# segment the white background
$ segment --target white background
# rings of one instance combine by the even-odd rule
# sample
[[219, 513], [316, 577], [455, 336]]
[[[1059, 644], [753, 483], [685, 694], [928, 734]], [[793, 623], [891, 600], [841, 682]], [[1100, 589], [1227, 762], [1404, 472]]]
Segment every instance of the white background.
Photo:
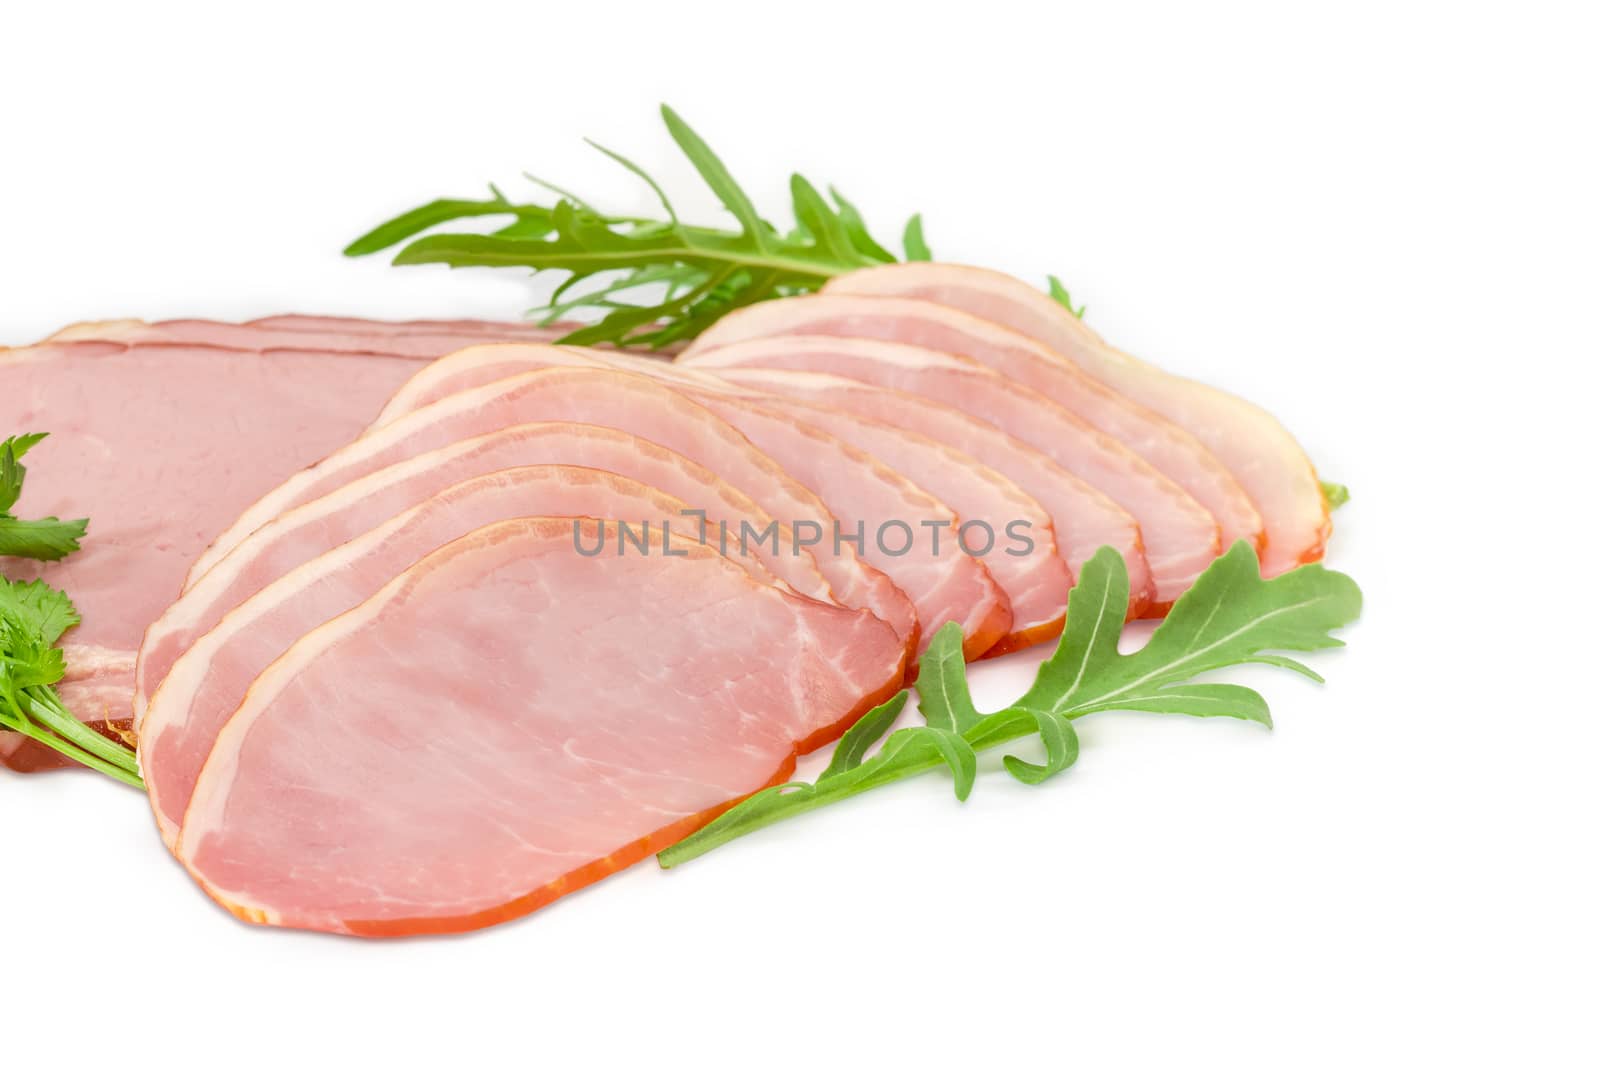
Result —
[[[1582, 5], [882, 4], [477, 4], [436, 5], [7, 5], [0, 19], [0, 343], [27, 343], [73, 320], [122, 316], [248, 316], [281, 311], [514, 316], [527, 302], [516, 277], [343, 261], [338, 249], [372, 222], [438, 194], [468, 195], [529, 168], [621, 209], [648, 204], [639, 188], [580, 143], [589, 134], [653, 166], [686, 203], [711, 211], [654, 115], [667, 99], [700, 129], [770, 212], [781, 212], [788, 169], [840, 184], [889, 235], [916, 209], [939, 256], [1065, 279], [1099, 331], [1133, 352], [1242, 392], [1278, 414], [1355, 501], [1340, 513], [1329, 562], [1359, 578], [1369, 604], [1345, 651], [1313, 657], [1328, 686], [1258, 675], [1280, 726], [1109, 717], [1086, 724], [1084, 758], [1063, 780], [1032, 791], [991, 770], [963, 808], [938, 778], [908, 783], [762, 834], [669, 875], [644, 865], [525, 920], [472, 937], [367, 944], [244, 927], [208, 903], [164, 853], [139, 796], [85, 774], [0, 778], [0, 1017], [7, 1063], [64, 1051], [144, 1062], [833, 1062], [1033, 1059], [1090, 1064], [1595, 1063], [1597, 701], [1592, 684], [1596, 311], [1600, 288], [1597, 34]], [[1022, 663], [980, 670], [981, 691], [995, 702], [1024, 684]]]

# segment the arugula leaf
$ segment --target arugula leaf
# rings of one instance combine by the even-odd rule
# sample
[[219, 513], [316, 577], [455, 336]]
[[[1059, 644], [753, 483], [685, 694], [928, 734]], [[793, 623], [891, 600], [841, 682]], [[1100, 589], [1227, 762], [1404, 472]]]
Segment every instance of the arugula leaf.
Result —
[[1073, 306], [1070, 294], [1059, 279], [1053, 275], [1048, 275], [1049, 295], [1076, 317], [1082, 319], [1086, 310], [1086, 306], [1081, 305], [1077, 307]]
[[852, 244], [858, 252], [882, 263], [891, 263], [896, 261], [894, 254], [886, 249], [872, 237], [861, 214], [854, 204], [845, 198], [838, 189], [830, 186], [830, 194], [838, 208], [839, 219], [849, 235]]
[[1338, 509], [1348, 502], [1351, 494], [1347, 486], [1337, 483], [1322, 481], [1320, 485], [1325, 500], [1330, 511]]
[[[1319, 675], [1290, 658], [1264, 654], [1271, 650], [1305, 651], [1342, 646], [1329, 632], [1354, 621], [1362, 605], [1359, 591], [1350, 579], [1316, 565], [1301, 567], [1269, 581], [1261, 580], [1255, 553], [1242, 541], [1210, 565], [1178, 602], [1144, 647], [1126, 656], [1116, 650], [1120, 628], [1107, 625], [1109, 611], [1126, 611], [1128, 586], [1125, 568], [1085, 567], [1084, 596], [1100, 607], [1069, 618], [1066, 634], [1018, 706], [1080, 716], [1093, 711], [1118, 709], [1248, 718], [1270, 725], [1264, 703], [1243, 696], [1252, 691], [1233, 686], [1189, 687], [1174, 684], [1231, 665], [1254, 663], [1290, 668], [1320, 683]], [[1102, 560], [1110, 550], [1102, 548], [1094, 560]]]
[[819, 777], [819, 781], [852, 770], [860, 765], [870, 747], [881, 739], [903, 710], [909, 696], [909, 690], [902, 690], [886, 702], [871, 710], [853, 725], [839, 741], [829, 765]]
[[1040, 740], [1046, 759], [1038, 764], [1007, 754], [1003, 765], [1024, 784], [1041, 784], [1070, 767], [1080, 755], [1074, 720], [1098, 711], [1117, 710], [1243, 719], [1271, 727], [1266, 702], [1252, 689], [1228, 684], [1188, 684], [1197, 676], [1224, 667], [1250, 663], [1289, 668], [1320, 682], [1316, 673], [1275, 651], [1308, 651], [1342, 645], [1329, 632], [1356, 620], [1361, 608], [1361, 592], [1348, 577], [1312, 564], [1263, 581], [1254, 552], [1242, 541], [1211, 565], [1180, 599], [1143, 648], [1126, 655], [1118, 650], [1130, 590], [1125, 564], [1114, 550], [1102, 547], [1084, 567], [1069, 599], [1066, 630], [1026, 694], [1010, 707], [986, 716], [975, 708], [967, 684], [959, 626], [947, 623], [935, 636], [920, 663], [916, 688], [924, 725], [894, 731], [875, 756], [863, 757], [905, 707], [905, 692], [866, 715], [841, 738], [832, 762], [816, 783], [790, 783], [762, 790], [657, 857], [662, 867], [673, 867], [761, 828], [893, 782], [945, 767], [951, 770], [958, 799], [966, 799], [976, 778], [976, 752], [1032, 736]]
[[54, 562], [79, 549], [79, 541], [86, 534], [88, 519], [63, 521], [54, 517], [34, 520], [22, 520], [9, 513], [20, 497], [26, 476], [26, 468], [21, 462], [22, 457], [47, 437], [47, 433], [34, 433], [10, 437], [0, 444], [0, 557], [8, 556]]
[[[368, 255], [408, 241], [393, 258], [396, 265], [440, 263], [455, 267], [516, 267], [565, 272], [567, 276], [540, 314], [549, 322], [572, 313], [598, 313], [598, 320], [561, 339], [570, 344], [626, 343], [659, 347], [693, 338], [730, 311], [763, 300], [815, 291], [834, 276], [895, 258], [870, 235], [858, 209], [833, 189], [831, 205], [808, 180], [796, 174], [790, 181], [795, 228], [785, 233], [763, 218], [721, 159], [678, 114], [663, 105], [662, 116], [673, 139], [738, 225], [734, 230], [683, 224], [659, 183], [631, 159], [590, 141], [591, 145], [650, 185], [667, 218], [658, 219], [606, 214], [571, 193], [533, 178], [560, 198], [552, 205], [513, 203], [493, 186], [490, 200], [438, 199], [387, 221], [348, 245], [345, 255]], [[512, 215], [510, 224], [491, 233], [423, 233], [460, 218]], [[908, 248], [927, 256], [919, 216], [908, 231]]]
[[753, 239], [757, 248], [764, 251], [769, 248], [769, 227], [759, 216], [749, 197], [733, 178], [715, 152], [669, 106], [662, 104], [660, 111], [671, 136], [708, 185], [739, 223], [744, 235]]
[[65, 657], [55, 643], [81, 619], [68, 596], [41, 581], [13, 582], [0, 575], [0, 728], [18, 732], [72, 759], [132, 786], [143, 787], [133, 751], [84, 725], [63, 706], [52, 687], [65, 677]]
[[492, 199], [481, 201], [453, 199], [439, 199], [414, 209], [388, 221], [351, 243], [343, 252], [348, 256], [361, 256], [382, 250], [439, 225], [464, 218], [508, 214], [516, 215], [517, 235], [532, 238], [542, 237], [550, 231], [549, 210], [535, 205], [513, 205], [498, 190], [491, 186]]

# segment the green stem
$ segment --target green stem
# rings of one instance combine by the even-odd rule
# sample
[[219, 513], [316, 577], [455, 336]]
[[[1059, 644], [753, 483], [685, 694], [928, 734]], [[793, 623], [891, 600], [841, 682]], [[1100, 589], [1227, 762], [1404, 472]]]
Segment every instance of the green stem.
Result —
[[141, 790], [145, 788], [142, 778], [135, 772], [131, 772], [104, 760], [72, 744], [37, 726], [26, 718], [7, 715], [0, 711], [0, 724], [47, 747], [76, 762], [105, 774], [116, 780]]
[[[944, 761], [936, 752], [886, 767], [878, 757], [865, 762], [853, 770], [819, 781], [806, 790], [796, 790], [783, 794], [765, 811], [750, 816], [739, 805], [683, 841], [662, 851], [657, 858], [661, 867], [670, 868], [689, 861], [742, 836], [801, 814], [826, 807], [852, 796], [945, 766]], [[1035, 729], [1030, 722], [1014, 719], [989, 729], [984, 726], [987, 719], [973, 727], [966, 741], [979, 752], [1034, 734]]]
[[111, 740], [84, 724], [69, 712], [49, 690], [37, 687], [23, 691], [29, 703], [28, 717], [73, 744], [104, 761], [136, 775], [138, 770], [135, 754], [125, 746]]
[[[808, 260], [761, 254], [744, 254], [707, 248], [686, 241], [681, 247], [669, 249], [624, 249], [608, 252], [536, 251], [545, 242], [527, 242], [472, 235], [441, 235], [421, 239], [401, 251], [393, 261], [397, 265], [444, 263], [454, 267], [524, 266], [534, 269], [570, 269], [574, 264], [595, 270], [628, 268], [667, 263], [686, 263], [708, 270], [726, 267], [774, 271], [786, 276], [799, 276], [822, 282], [855, 268], [846, 264], [822, 264]], [[471, 236], [477, 249], [448, 248], [449, 238]]]

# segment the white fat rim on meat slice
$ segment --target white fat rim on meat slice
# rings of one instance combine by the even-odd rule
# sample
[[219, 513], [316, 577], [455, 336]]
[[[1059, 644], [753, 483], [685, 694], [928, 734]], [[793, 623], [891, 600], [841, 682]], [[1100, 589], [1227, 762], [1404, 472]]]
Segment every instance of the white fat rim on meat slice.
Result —
[[724, 348], [748, 341], [759, 341], [777, 351], [813, 352], [824, 341], [843, 353], [862, 355], [890, 365], [913, 369], [983, 370], [994, 373], [973, 358], [892, 340], [795, 333], [771, 334], [755, 333], [749, 336], [703, 348], [693, 348], [679, 357], [681, 363], [691, 368], [710, 368], [740, 365], [735, 353], [721, 353]]
[[[721, 381], [711, 375], [680, 366], [663, 358], [615, 351], [526, 342], [493, 342], [472, 345], [440, 358], [416, 374], [397, 391], [371, 426], [376, 429], [445, 396], [470, 388], [483, 370], [493, 368], [496, 377], [511, 377], [532, 367], [576, 366], [605, 368], [722, 392], [756, 394]], [[479, 385], [490, 379], [476, 381]]]

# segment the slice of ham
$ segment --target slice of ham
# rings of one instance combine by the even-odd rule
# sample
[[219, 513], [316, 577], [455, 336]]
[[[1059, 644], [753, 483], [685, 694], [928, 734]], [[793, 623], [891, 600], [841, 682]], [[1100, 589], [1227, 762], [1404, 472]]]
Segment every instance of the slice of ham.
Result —
[[789, 775], [796, 755], [832, 737], [899, 683], [869, 694], [839, 679], [893, 676], [903, 650], [898, 637], [872, 616], [801, 598], [760, 582], [713, 550], [583, 557], [574, 552], [573, 520], [523, 519], [491, 526], [453, 542], [401, 574], [365, 603], [305, 636], [259, 678], [220, 735], [196, 785], [177, 854], [205, 890], [232, 913], [251, 922], [371, 937], [467, 931], [523, 915], [675, 842], [745, 795]]
[[[1055, 635], [1059, 630], [1070, 574], [1062, 574], [1062, 556], [1072, 570], [1081, 565], [1103, 544], [1112, 545], [1128, 559], [1136, 613], [1150, 601], [1150, 579], [1137, 524], [1124, 509], [1040, 453], [990, 424], [916, 395], [879, 389], [848, 379], [819, 373], [719, 368], [714, 376], [658, 357], [557, 346], [529, 347], [510, 344], [488, 344], [459, 351], [422, 369], [397, 392], [377, 421], [380, 425], [452, 393], [520, 373], [534, 366], [602, 364], [651, 376], [698, 393], [733, 387], [744, 397], [767, 395], [766, 404], [779, 403], [774, 393], [809, 401], [811, 417], [839, 416], [825, 430], [884, 460], [960, 512], [977, 516], [995, 501], [990, 488], [961, 483], [959, 467], [978, 464], [978, 480], [1008, 479], [1013, 487], [1020, 482], [1053, 512], [1053, 522], [1036, 509], [1032, 514], [1042, 533], [1027, 557], [1016, 564], [989, 556], [985, 561], [1012, 601], [1014, 630], [988, 652], [997, 655]], [[982, 459], [949, 455], [949, 443], [956, 441]], [[920, 433], [902, 431], [904, 408]], [[896, 420], [892, 436], [884, 434], [880, 417]], [[1018, 601], [1039, 606], [1018, 617]], [[789, 407], [785, 413], [803, 422], [805, 413]], [[1012, 571], [1008, 582], [995, 573], [996, 567]], [[853, 423], [842, 408], [856, 413]], [[859, 415], [873, 420], [863, 427]]]
[[941, 500], [872, 455], [787, 412], [774, 412], [769, 398], [739, 390], [721, 380], [654, 358], [549, 345], [494, 345], [462, 350], [429, 366], [409, 383], [386, 409], [385, 418], [399, 417], [412, 407], [486, 381], [551, 366], [598, 366], [647, 375], [687, 394], [731, 424], [800, 483], [815, 493], [838, 520], [839, 528], [807, 531], [818, 539], [820, 552], [836, 551], [836, 534], [851, 537], [863, 558], [890, 578], [911, 600], [917, 611], [922, 652], [942, 624], [955, 621], [963, 631], [963, 652], [969, 660], [980, 657], [1009, 635], [1013, 617], [1008, 596], [983, 561], [962, 551], [955, 537], [962, 519]]
[[[676, 451], [712, 470], [753, 499], [781, 523], [812, 521], [831, 531], [833, 518], [821, 501], [726, 422], [681, 393], [638, 375], [588, 367], [556, 367], [501, 380], [452, 394], [377, 429], [289, 479], [247, 509], [190, 571], [189, 586], [251, 533], [277, 515], [395, 462], [504, 426], [539, 420], [567, 420], [622, 429]], [[851, 545], [841, 552], [815, 555], [818, 567], [840, 603], [873, 611], [911, 643], [917, 638], [916, 614], [909, 600], [880, 572], [862, 562]]]
[[1042, 453], [991, 424], [948, 405], [920, 396], [822, 372], [735, 367], [719, 369], [718, 376], [738, 385], [785, 396], [862, 419], [884, 421], [951, 446], [1019, 486], [1048, 512], [1051, 538], [1073, 577], [1101, 545], [1110, 545], [1127, 560], [1131, 589], [1129, 617], [1139, 617], [1149, 605], [1150, 579], [1137, 522], [1123, 509]]
[[[1010, 631], [983, 654], [993, 657], [1050, 639], [1061, 632], [1072, 576], [1058, 549], [1049, 513], [1016, 482], [972, 457], [933, 438], [876, 418], [863, 417], [829, 403], [771, 395], [762, 402], [769, 409], [792, 420], [814, 426], [866, 452], [918, 485], [927, 486], [959, 515], [963, 525], [954, 531], [967, 550], [977, 555], [1007, 595], [1013, 616]], [[879, 408], [881, 417], [892, 418], [892, 411]]]
[[[364, 601], [400, 571], [438, 548], [481, 527], [528, 514], [598, 516], [660, 530], [668, 547], [683, 538], [683, 502], [637, 481], [585, 467], [540, 465], [505, 468], [455, 485], [285, 574], [242, 602], [177, 658], [152, 700], [140, 728], [140, 764], [163, 840], [173, 846], [197, 776], [222, 726], [240, 704], [254, 679], [303, 635]], [[886, 678], [841, 679], [841, 690], [877, 691]], [[631, 550], [618, 528], [602, 527], [615, 551]], [[759, 566], [752, 570], [753, 578], [771, 584], [772, 577]], [[606, 550], [607, 546], [584, 545], [584, 550]]]
[[1109, 346], [1082, 321], [1044, 293], [1007, 274], [951, 264], [906, 263], [859, 271], [830, 282], [825, 291], [842, 294], [923, 299], [968, 312], [1026, 335], [1096, 379], [1195, 435], [1229, 470], [1253, 502], [1264, 523], [1263, 571], [1269, 576], [1321, 557], [1332, 526], [1314, 467], [1292, 435], [1272, 415], [1238, 397], [1202, 383], [1172, 375]]
[[[742, 521], [763, 529], [773, 520], [751, 500], [704, 467], [673, 451], [617, 429], [567, 422], [538, 422], [518, 425], [458, 441], [374, 471], [322, 497], [286, 511], [254, 533], [208, 571], [149, 627], [142, 642], [136, 672], [135, 723], [142, 734], [145, 707], [177, 658], [237, 606], [277, 578], [455, 484], [502, 469], [535, 464], [579, 465], [623, 475], [654, 487], [703, 513], [708, 534], [728, 522], [736, 531]], [[827, 600], [831, 595], [809, 552], [797, 552], [786, 537], [764, 551], [739, 554], [757, 571], [778, 573], [801, 594]], [[680, 516], [675, 528], [681, 537], [701, 534], [698, 516]]]
[[821, 371], [923, 396], [953, 406], [988, 421], [1040, 451], [1121, 506], [1138, 521], [1153, 587], [1152, 611], [1164, 611], [1217, 555], [1220, 543], [1215, 521], [1194, 499], [1131, 452], [1040, 394], [962, 359], [928, 349], [889, 342], [827, 336], [786, 336], [745, 341], [694, 354], [690, 366], [713, 371], [736, 366]]
[[735, 427], [802, 484], [817, 494], [836, 517], [836, 528], [817, 532], [825, 543], [820, 549], [825, 555], [838, 549], [839, 534], [856, 538], [862, 557], [889, 577], [910, 598], [916, 609], [920, 631], [919, 654], [926, 650], [934, 635], [946, 622], [958, 623], [963, 635], [963, 655], [969, 660], [981, 657], [1010, 632], [1013, 615], [1009, 599], [980, 559], [963, 551], [955, 538], [962, 519], [943, 503], [871, 455], [820, 429], [764, 407], [762, 402], [703, 393], [696, 398]]
[[993, 369], [1011, 381], [1037, 391], [1134, 452], [1211, 512], [1226, 545], [1242, 538], [1259, 548], [1263, 524], [1250, 499], [1226, 467], [1188, 432], [1057, 357], [1038, 341], [968, 313], [928, 301], [878, 296], [837, 295], [831, 290], [823, 294], [755, 304], [727, 316], [702, 335], [682, 358], [744, 340], [785, 335], [823, 335], [865, 338], [913, 344], [967, 358]]
[[[356, 436], [420, 363], [406, 358], [284, 349], [267, 354], [246, 353], [190, 344], [131, 347], [119, 341], [49, 342], [29, 348], [0, 350], [0, 437], [41, 430], [54, 435], [30, 454], [20, 514], [91, 519], [82, 550], [56, 564], [0, 559], [0, 573], [13, 579], [43, 578], [71, 595], [85, 621], [63, 643], [69, 672], [57, 691], [78, 718], [111, 729], [124, 729], [131, 718], [135, 657], [143, 631], [181, 590], [184, 575], [206, 546], [242, 508], [291, 474]], [[61, 763], [14, 734], [0, 734], [0, 761], [16, 769], [36, 769]]]
[[515, 324], [483, 323], [470, 327], [460, 324], [327, 322], [324, 328], [314, 328], [315, 319], [289, 317], [294, 325], [276, 326], [264, 321], [246, 324], [184, 319], [147, 323], [136, 319], [80, 324], [59, 332], [51, 340], [112, 340], [127, 344], [197, 344], [240, 351], [268, 353], [283, 350], [311, 350], [334, 353], [395, 356], [422, 360], [436, 358], [467, 346], [488, 341], [548, 342], [570, 331], [564, 328], [540, 328]]
[[555, 345], [530, 346], [498, 342], [490, 342], [459, 350], [419, 371], [398, 390], [374, 421], [374, 426], [381, 426], [433, 402], [458, 392], [511, 377], [537, 367], [606, 365], [614, 369], [673, 380], [675, 364], [661, 357], [607, 352], [601, 350]]
[[246, 323], [249, 327], [278, 331], [293, 331], [301, 333], [407, 337], [419, 334], [440, 335], [487, 340], [501, 340], [530, 343], [545, 342], [570, 332], [577, 326], [558, 324], [544, 326], [531, 323], [470, 319], [423, 319], [396, 321], [365, 319], [345, 316], [286, 314], [259, 318]]

